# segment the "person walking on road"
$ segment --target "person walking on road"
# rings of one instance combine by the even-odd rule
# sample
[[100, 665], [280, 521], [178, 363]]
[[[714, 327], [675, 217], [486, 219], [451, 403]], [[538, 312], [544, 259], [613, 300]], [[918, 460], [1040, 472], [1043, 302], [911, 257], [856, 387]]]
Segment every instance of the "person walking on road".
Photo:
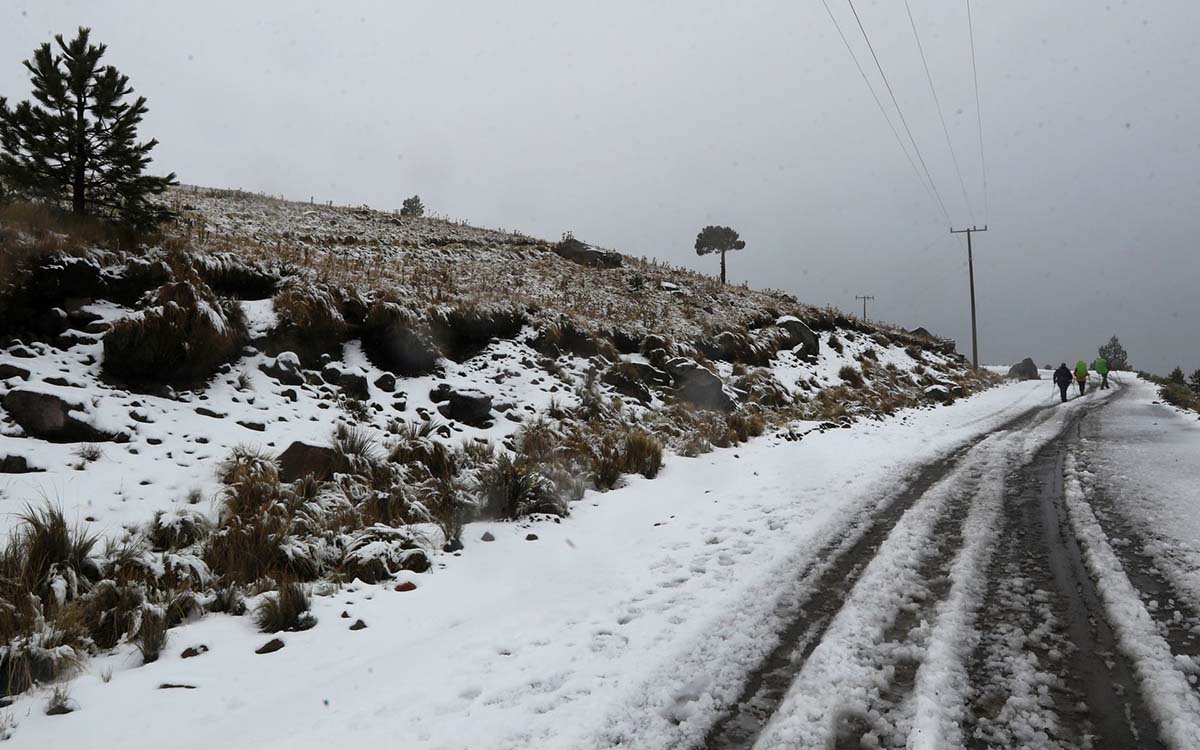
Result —
[[1106, 360], [1101, 356], [1096, 359], [1093, 363], [1093, 368], [1101, 378], [1100, 389], [1109, 389], [1108, 380], [1109, 367]]
[[1085, 394], [1087, 382], [1089, 375], [1088, 364], [1083, 360], [1079, 360], [1075, 367], [1075, 377], [1079, 390], [1079, 395], [1082, 396]]
[[1067, 395], [1072, 379], [1072, 375], [1065, 362], [1060, 364], [1060, 367], [1054, 372], [1053, 379], [1054, 384], [1059, 388], [1062, 402], [1068, 401]]

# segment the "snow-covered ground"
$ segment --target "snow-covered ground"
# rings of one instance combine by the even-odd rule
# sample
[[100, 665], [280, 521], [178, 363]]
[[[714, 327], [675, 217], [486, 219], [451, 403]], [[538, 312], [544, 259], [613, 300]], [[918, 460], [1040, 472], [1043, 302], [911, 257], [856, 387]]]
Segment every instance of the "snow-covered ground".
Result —
[[[697, 458], [670, 457], [658, 480], [631, 479], [625, 488], [601, 495], [590, 492], [567, 519], [509, 524], [472, 523], [462, 538], [469, 547], [462, 556], [442, 556], [434, 573], [412, 577], [416, 591], [358, 585], [315, 597], [316, 628], [280, 635], [287, 647], [269, 655], [253, 653], [268, 640], [248, 619], [213, 614], [170, 631], [168, 647], [158, 662], [143, 666], [132, 645], [91, 661], [70, 688], [77, 711], [64, 716], [44, 716], [45, 694], [22, 695], [7, 711], [18, 727], [11, 741], [21, 747], [220, 747], [306, 748], [396, 746], [431, 748], [572, 748], [614, 745], [663, 748], [702, 729], [710, 709], [735, 697], [746, 672], [772, 644], [774, 603], [817, 550], [893, 495], [915, 469], [994, 429], [1008, 419], [1048, 400], [1045, 380], [995, 388], [945, 409], [914, 411], [844, 429], [810, 433], [798, 442], [771, 436]], [[194, 658], [180, 658], [183, 649], [203, 644], [209, 650]], [[348, 629], [361, 618], [366, 629]]]

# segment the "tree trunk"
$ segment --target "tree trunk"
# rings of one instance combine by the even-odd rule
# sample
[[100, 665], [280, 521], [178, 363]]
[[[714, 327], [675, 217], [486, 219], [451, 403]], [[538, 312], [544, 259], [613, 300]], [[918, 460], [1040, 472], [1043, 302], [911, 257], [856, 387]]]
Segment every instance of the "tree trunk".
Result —
[[725, 252], [723, 249], [721, 252], [721, 283], [724, 284], [726, 283], [726, 271]]
[[86, 101], [83, 95], [78, 95], [76, 109], [74, 161], [73, 168], [73, 213], [83, 216], [86, 212], [85, 202], [86, 130], [85, 109]]

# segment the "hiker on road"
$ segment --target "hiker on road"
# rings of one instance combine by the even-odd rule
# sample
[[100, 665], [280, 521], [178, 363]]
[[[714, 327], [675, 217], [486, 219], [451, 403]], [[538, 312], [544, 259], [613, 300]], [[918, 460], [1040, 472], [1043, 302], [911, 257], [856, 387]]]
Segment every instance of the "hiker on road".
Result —
[[1106, 360], [1102, 357], [1098, 357], [1093, 363], [1093, 369], [1102, 377], [1100, 389], [1109, 389], [1108, 380], [1109, 367]]
[[1083, 396], [1085, 393], [1089, 372], [1087, 363], [1083, 360], [1079, 360], [1075, 367], [1075, 378], [1077, 382], [1079, 390], [1079, 395]]
[[1054, 372], [1053, 379], [1054, 384], [1059, 388], [1062, 402], [1067, 402], [1067, 392], [1070, 386], [1072, 379], [1072, 375], [1065, 362], [1060, 364], [1060, 367]]

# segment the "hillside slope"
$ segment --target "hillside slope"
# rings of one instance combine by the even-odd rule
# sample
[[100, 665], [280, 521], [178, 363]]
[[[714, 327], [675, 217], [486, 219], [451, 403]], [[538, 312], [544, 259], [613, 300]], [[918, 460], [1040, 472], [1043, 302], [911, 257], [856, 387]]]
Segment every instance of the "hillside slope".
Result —
[[149, 663], [178, 646], [172, 633], [181, 624], [253, 613], [224, 627], [270, 632], [310, 628], [340, 585], [371, 593], [405, 583], [426, 589], [453, 555], [471, 556], [475, 544], [463, 525], [483, 520], [556, 523], [583, 499], [624, 484], [626, 475], [656, 476], [664, 451], [688, 457], [737, 444], [768, 430], [781, 442], [909, 407], [945, 403], [995, 382], [991, 375], [974, 375], [946, 342], [804, 305], [786, 295], [731, 286], [652, 262], [432, 219], [406, 219], [383, 212], [292, 203], [234, 192], [184, 188], [171, 194], [183, 218], [138, 248], [102, 231], [60, 223], [33, 207], [6, 210], [0, 228], [0, 321], [0, 499], [8, 545], [0, 560], [0, 685], [29, 711], [35, 702], [66, 700], [52, 690], [93, 656], [125, 666]]

